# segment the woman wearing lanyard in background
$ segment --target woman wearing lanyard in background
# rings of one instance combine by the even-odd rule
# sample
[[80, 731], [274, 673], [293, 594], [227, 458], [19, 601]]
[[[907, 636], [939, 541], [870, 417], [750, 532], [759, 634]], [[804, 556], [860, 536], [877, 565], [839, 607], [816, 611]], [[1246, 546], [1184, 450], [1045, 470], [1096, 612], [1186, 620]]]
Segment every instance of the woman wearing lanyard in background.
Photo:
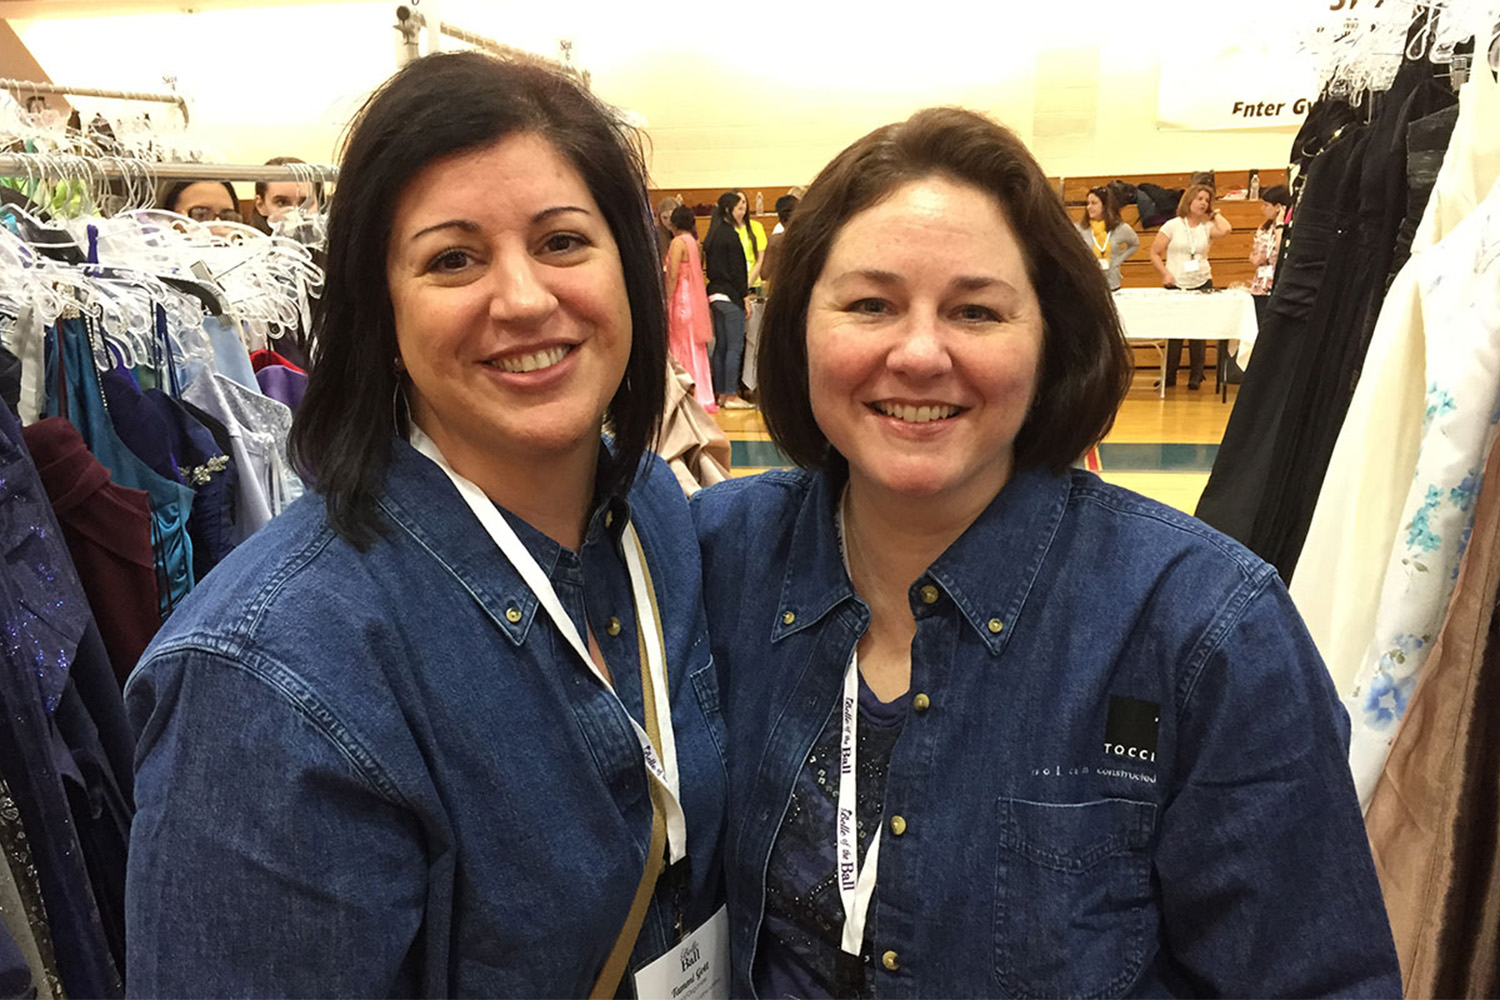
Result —
[[[1162, 225], [1148, 252], [1165, 288], [1211, 292], [1214, 288], [1208, 255], [1211, 242], [1231, 232], [1230, 222], [1212, 204], [1214, 193], [1212, 188], [1203, 184], [1190, 184], [1184, 192], [1177, 209], [1177, 216]], [[1192, 338], [1189, 342], [1190, 372], [1188, 389], [1199, 389], [1204, 376], [1206, 341]], [[1182, 343], [1181, 339], [1168, 339], [1167, 351], [1166, 386], [1174, 386], [1179, 365]]]
[[691, 500], [702, 544], [712, 638], [730, 733], [730, 817], [725, 852], [736, 996], [1399, 996], [1397, 962], [1346, 759], [1348, 724], [1331, 682], [1272, 567], [1202, 523], [1069, 466], [1107, 431], [1130, 380], [1130, 359], [1108, 292], [1040, 168], [1012, 133], [969, 111], [935, 108], [870, 134], [839, 154], [811, 186], [779, 249], [762, 360], [766, 425], [779, 446], [804, 468], [718, 484]]
[[1108, 288], [1113, 292], [1121, 287], [1120, 263], [1135, 253], [1139, 246], [1139, 240], [1133, 229], [1122, 221], [1113, 193], [1107, 187], [1096, 187], [1089, 190], [1084, 209], [1077, 227], [1082, 237], [1092, 249], [1099, 269], [1104, 272]]
[[293, 433], [295, 456], [317, 489], [232, 553], [165, 624], [126, 688], [127, 705], [139, 735], [136, 815], [128, 874], [129, 986], [134, 995], [498, 996], [613, 995], [628, 974], [644, 996], [673, 988], [682, 942], [714, 961], [720, 839], [725, 791], [722, 727], [701, 602], [699, 563], [686, 504], [672, 472], [645, 452], [660, 416], [666, 355], [661, 275], [635, 135], [571, 80], [536, 67], [463, 52], [415, 60], [372, 96], [351, 127], [330, 222], [328, 278], [315, 323], [316, 362]]

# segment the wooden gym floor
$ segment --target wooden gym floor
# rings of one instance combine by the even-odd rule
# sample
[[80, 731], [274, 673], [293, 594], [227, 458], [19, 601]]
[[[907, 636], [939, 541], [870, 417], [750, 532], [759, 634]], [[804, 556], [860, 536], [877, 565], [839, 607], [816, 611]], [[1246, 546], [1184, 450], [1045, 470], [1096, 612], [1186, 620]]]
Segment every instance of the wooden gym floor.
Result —
[[[1192, 514], [1205, 484], [1236, 397], [1237, 386], [1229, 386], [1227, 402], [1221, 402], [1210, 367], [1210, 375], [1198, 392], [1186, 389], [1186, 370], [1180, 373], [1178, 386], [1168, 389], [1163, 400], [1152, 386], [1158, 371], [1140, 368], [1108, 438], [1098, 448], [1099, 475], [1106, 480]], [[749, 475], [788, 464], [767, 435], [757, 410], [721, 410], [715, 417], [731, 441], [734, 476]]]

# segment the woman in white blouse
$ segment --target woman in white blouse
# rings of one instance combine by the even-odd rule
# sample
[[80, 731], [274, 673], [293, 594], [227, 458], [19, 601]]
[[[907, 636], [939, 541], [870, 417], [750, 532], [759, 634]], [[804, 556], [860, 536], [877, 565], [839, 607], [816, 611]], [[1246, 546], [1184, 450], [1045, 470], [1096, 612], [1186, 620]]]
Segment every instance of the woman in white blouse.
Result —
[[[1162, 225], [1149, 251], [1152, 264], [1161, 276], [1164, 287], [1187, 290], [1212, 291], [1213, 285], [1208, 255], [1210, 244], [1232, 230], [1228, 220], [1213, 207], [1214, 189], [1206, 184], [1189, 184], [1179, 202], [1177, 216]], [[1191, 371], [1188, 388], [1197, 390], [1202, 382], [1206, 349], [1204, 340], [1189, 340]], [[1181, 340], [1168, 340], [1166, 386], [1173, 386], [1180, 360]]]

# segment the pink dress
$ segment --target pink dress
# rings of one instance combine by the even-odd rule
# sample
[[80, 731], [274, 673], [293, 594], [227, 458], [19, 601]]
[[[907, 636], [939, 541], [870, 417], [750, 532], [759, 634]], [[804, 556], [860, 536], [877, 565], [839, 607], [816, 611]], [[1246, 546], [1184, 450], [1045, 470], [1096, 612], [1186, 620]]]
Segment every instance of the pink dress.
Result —
[[680, 234], [673, 239], [684, 244], [684, 254], [668, 306], [669, 350], [672, 355], [690, 374], [695, 384], [695, 397], [709, 413], [717, 409], [711, 377], [707, 346], [712, 337], [712, 326], [698, 242], [689, 235]]

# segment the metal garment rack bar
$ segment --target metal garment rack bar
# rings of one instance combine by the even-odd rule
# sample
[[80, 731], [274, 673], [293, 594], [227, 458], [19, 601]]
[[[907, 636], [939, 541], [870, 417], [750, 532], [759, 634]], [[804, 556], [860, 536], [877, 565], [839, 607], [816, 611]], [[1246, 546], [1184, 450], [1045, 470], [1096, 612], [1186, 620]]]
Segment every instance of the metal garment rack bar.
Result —
[[14, 154], [0, 154], [0, 176], [12, 177], [77, 175], [76, 164], [86, 163], [89, 174], [110, 179], [130, 179], [148, 175], [155, 180], [259, 181], [333, 182], [337, 180], [338, 168], [332, 165], [306, 164], [268, 166], [197, 163], [161, 163], [125, 158], [90, 158], [51, 154]]
[[186, 101], [180, 94], [169, 92], [141, 92], [65, 86], [56, 84], [12, 79], [0, 79], [0, 87], [18, 93], [50, 94], [152, 102], [174, 104], [180, 111], [185, 125], [189, 123], [189, 113]]
[[402, 37], [404, 52], [403, 64], [420, 56], [419, 32], [424, 28], [431, 29], [435, 23], [438, 34], [467, 44], [501, 58], [543, 65], [579, 80], [586, 90], [590, 88], [590, 74], [565, 63], [510, 46], [447, 22], [440, 21], [432, 22], [412, 7], [404, 4], [397, 7], [396, 14], [398, 23], [394, 26]]

